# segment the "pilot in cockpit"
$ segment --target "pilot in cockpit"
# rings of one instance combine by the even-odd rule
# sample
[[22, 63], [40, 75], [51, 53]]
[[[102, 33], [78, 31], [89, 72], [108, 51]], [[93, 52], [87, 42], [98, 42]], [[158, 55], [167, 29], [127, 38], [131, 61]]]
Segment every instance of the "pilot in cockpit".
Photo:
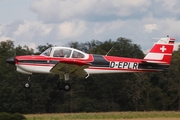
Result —
[[61, 48], [58, 52], [58, 57], [64, 57], [63, 52], [63, 50]]

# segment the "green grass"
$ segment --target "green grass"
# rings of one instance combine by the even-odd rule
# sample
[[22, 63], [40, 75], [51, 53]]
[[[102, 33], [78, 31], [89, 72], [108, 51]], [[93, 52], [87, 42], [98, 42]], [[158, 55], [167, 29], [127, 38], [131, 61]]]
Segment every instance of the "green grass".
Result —
[[114, 119], [135, 119], [137, 120], [137, 118], [176, 118], [180, 119], [180, 112], [170, 111], [171, 112], [153, 111], [151, 112], [112, 112], [88, 113], [67, 113], [49, 114], [32, 114], [26, 115], [24, 116], [28, 119], [26, 120], [65, 120], [74, 119], [78, 120], [89, 119], [109, 119], [107, 120]]

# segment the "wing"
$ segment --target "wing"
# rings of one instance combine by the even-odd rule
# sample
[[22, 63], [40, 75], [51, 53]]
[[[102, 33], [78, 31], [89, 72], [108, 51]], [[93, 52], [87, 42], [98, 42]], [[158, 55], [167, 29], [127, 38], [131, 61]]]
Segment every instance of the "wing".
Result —
[[65, 73], [74, 74], [79, 77], [83, 77], [87, 75], [87, 74], [84, 70], [84, 68], [86, 68], [90, 66], [90, 64], [86, 62], [77, 60], [64, 60], [59, 62], [49, 71], [56, 74], [62, 73], [63, 74]]

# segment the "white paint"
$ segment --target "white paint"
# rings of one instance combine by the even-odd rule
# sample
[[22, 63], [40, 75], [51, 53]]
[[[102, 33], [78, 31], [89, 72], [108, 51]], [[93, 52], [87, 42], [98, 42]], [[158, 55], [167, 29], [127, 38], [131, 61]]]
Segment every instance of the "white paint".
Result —
[[163, 46], [159, 49], [163, 52], [167, 50], [165, 47], [165, 46]]
[[41, 73], [50, 74], [51, 72], [50, 71], [52, 68], [52, 66], [38, 66], [26, 65], [22, 65], [16, 64], [17, 70], [19, 72], [23, 73], [24, 71], [25, 75], [27, 72], [27, 74], [32, 73]]
[[163, 53], [148, 53], [145, 57], [144, 59], [148, 59], [157, 60], [162, 60], [164, 55]]

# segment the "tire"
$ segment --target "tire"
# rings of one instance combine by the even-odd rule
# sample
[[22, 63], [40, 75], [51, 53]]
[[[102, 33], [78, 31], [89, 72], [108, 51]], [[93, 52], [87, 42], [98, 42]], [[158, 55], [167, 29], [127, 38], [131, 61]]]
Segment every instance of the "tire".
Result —
[[59, 82], [58, 81], [57, 87], [59, 90], [63, 90], [64, 85], [63, 84], [65, 83]]
[[30, 88], [30, 83], [28, 82], [24, 84], [25, 89], [26, 88]]
[[70, 83], [64, 83], [64, 85], [63, 90], [67, 92], [71, 90], [71, 86]]

